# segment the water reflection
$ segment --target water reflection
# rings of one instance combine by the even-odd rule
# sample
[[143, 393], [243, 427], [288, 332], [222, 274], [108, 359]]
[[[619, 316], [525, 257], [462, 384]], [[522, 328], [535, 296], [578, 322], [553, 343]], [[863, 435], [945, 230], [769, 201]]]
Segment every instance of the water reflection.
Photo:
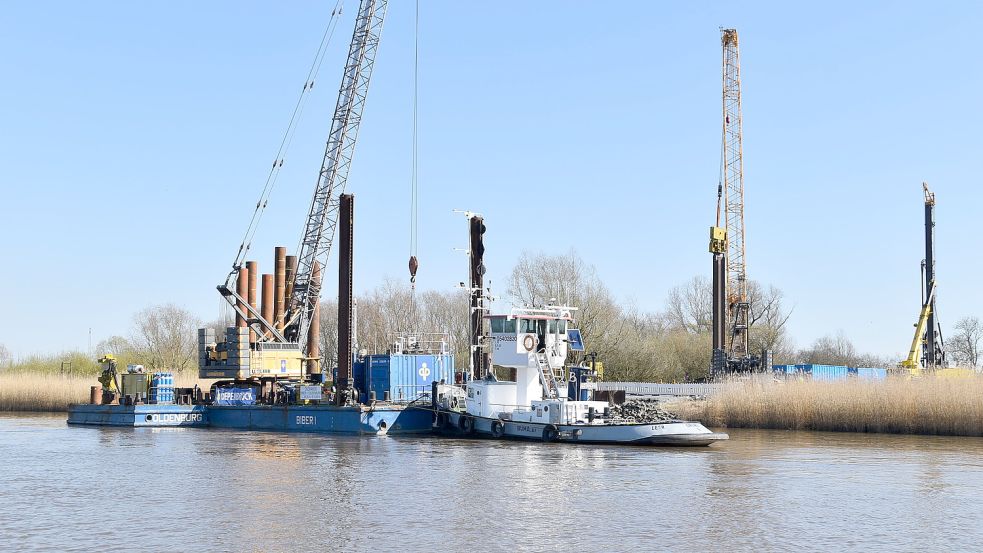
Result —
[[[252, 551], [283, 550], [538, 550], [563, 548], [637, 550], [865, 550], [976, 549], [983, 532], [976, 523], [983, 515], [983, 439], [734, 430], [730, 442], [702, 449], [663, 449], [435, 439], [431, 437], [349, 437], [186, 429], [67, 428], [62, 417], [0, 417], [0, 446], [7, 470], [0, 472], [0, 532], [6, 549], [87, 550], [96, 538], [102, 551], [132, 550], [134, 542], [149, 550], [186, 550], [201, 543], [209, 550]], [[105, 513], [128, 513], [139, 518], [140, 524], [107, 523]]]

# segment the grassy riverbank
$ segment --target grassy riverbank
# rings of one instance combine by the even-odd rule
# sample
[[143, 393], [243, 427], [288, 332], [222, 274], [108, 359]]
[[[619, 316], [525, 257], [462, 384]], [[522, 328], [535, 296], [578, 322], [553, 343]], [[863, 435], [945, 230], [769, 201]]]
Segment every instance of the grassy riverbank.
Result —
[[840, 381], [784, 380], [764, 378], [735, 382], [728, 389], [704, 401], [675, 402], [668, 407], [683, 418], [699, 420], [710, 426], [752, 428], [966, 436], [983, 436], [983, 376], [966, 378], [940, 378], [928, 377], [913, 379], [892, 378], [885, 381], [871, 381], [852, 379]]
[[[0, 411], [66, 412], [70, 403], [88, 403], [90, 386], [99, 384], [93, 376], [60, 375], [56, 373], [34, 373], [21, 372], [17, 373], [0, 374]], [[198, 381], [195, 375], [183, 375], [179, 373], [175, 375], [175, 385], [179, 387], [191, 387]], [[211, 385], [211, 381], [198, 384], [206, 388]]]

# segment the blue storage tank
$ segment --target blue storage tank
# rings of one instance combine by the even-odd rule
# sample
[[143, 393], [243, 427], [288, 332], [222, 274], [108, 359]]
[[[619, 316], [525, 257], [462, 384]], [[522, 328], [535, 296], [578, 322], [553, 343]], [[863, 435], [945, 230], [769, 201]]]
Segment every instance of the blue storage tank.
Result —
[[858, 378], [873, 380], [883, 380], [887, 378], [887, 369], [883, 368], [871, 368], [864, 367], [856, 369]]
[[376, 400], [384, 400], [387, 391], [391, 402], [408, 402], [430, 392], [432, 383], [436, 381], [454, 382], [454, 356], [449, 354], [380, 354], [366, 356], [354, 363], [353, 367], [355, 386], [359, 391], [359, 398], [363, 403], [369, 401], [369, 391], [375, 392]]

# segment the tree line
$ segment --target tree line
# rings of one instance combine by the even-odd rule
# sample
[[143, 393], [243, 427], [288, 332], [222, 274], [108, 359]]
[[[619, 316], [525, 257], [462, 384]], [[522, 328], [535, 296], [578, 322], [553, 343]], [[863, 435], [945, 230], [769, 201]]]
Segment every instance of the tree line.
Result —
[[[662, 310], [642, 311], [631, 301], [618, 301], [597, 275], [596, 269], [573, 252], [563, 255], [522, 253], [508, 280], [506, 304], [536, 306], [552, 302], [577, 307], [574, 316], [589, 352], [604, 363], [606, 380], [696, 382], [707, 378], [711, 352], [711, 290], [709, 279], [699, 275], [669, 290]], [[359, 351], [381, 354], [391, 350], [398, 335], [413, 335], [423, 342], [440, 335], [462, 367], [468, 361], [468, 296], [464, 290], [414, 292], [406, 283], [389, 280], [357, 298], [356, 337]], [[95, 355], [112, 354], [123, 363], [139, 363], [152, 370], [192, 371], [197, 368], [197, 328], [211, 326], [220, 337], [233, 322], [230, 315], [207, 323], [189, 311], [171, 303], [144, 308], [134, 316], [130, 333], [101, 340]], [[900, 360], [860, 352], [842, 331], [822, 336], [805, 348], [797, 348], [785, 329], [792, 313], [780, 288], [749, 282], [750, 313], [749, 339], [752, 352], [772, 350], [775, 363], [808, 363], [871, 367], [892, 367]], [[977, 317], [963, 317], [953, 326], [946, 345], [950, 361], [958, 366], [980, 367], [983, 326]], [[320, 346], [325, 368], [337, 364], [337, 301], [330, 299], [322, 302]], [[0, 366], [16, 367], [7, 349], [0, 343]], [[23, 366], [35, 367], [58, 361], [36, 356]], [[86, 371], [95, 369], [93, 363], [78, 362]]]

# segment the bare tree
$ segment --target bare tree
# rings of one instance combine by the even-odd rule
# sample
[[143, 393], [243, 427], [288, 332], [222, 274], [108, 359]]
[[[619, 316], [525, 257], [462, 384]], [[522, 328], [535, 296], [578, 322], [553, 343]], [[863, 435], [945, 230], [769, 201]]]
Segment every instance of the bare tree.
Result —
[[446, 333], [449, 340], [448, 346], [460, 364], [465, 364], [469, 358], [470, 344], [469, 294], [463, 290], [456, 290], [447, 292], [431, 291], [424, 292], [419, 298], [419, 302], [422, 309], [420, 325], [420, 331], [430, 333]]
[[338, 304], [335, 299], [321, 301], [319, 309], [320, 321], [320, 342], [319, 347], [322, 360], [321, 363], [322, 371], [328, 374], [337, 364], [338, 359], [337, 355], [338, 351]]
[[800, 359], [807, 363], [818, 364], [854, 366], [858, 357], [856, 348], [841, 329], [836, 335], [826, 335], [816, 340], [809, 349], [802, 351], [799, 355]]
[[134, 353], [135, 347], [128, 339], [122, 336], [115, 335], [101, 341], [97, 345], [97, 351], [99, 355], [110, 354], [117, 358], [123, 357]]
[[136, 329], [130, 342], [147, 354], [147, 364], [153, 369], [169, 369], [175, 371], [186, 370], [193, 367], [197, 356], [197, 329], [200, 325], [200, 320], [188, 311], [172, 304], [164, 304], [146, 308], [135, 315], [134, 320]]
[[[751, 318], [749, 322], [749, 342], [751, 351], [755, 352], [767, 349], [772, 350], [777, 360], [791, 359], [794, 355], [794, 349], [785, 329], [786, 324], [791, 315], [791, 310], [783, 305], [784, 293], [775, 286], [765, 287], [758, 282], [750, 281], [748, 287], [748, 299], [751, 305]], [[664, 317], [670, 329], [699, 334], [712, 332], [712, 285], [706, 277], [696, 276], [689, 281], [670, 290], [667, 297]]]
[[[388, 280], [380, 286], [357, 299], [356, 337], [359, 348], [369, 353], [384, 353], [391, 349], [393, 340], [397, 334], [447, 334], [448, 348], [462, 364], [468, 359], [469, 344], [468, 296], [464, 291], [425, 291], [414, 296], [410, 287], [396, 281]], [[337, 363], [337, 338], [338, 326], [336, 301], [328, 300], [321, 303], [321, 351], [326, 368]]]
[[6, 346], [0, 343], [0, 368], [3, 368], [5, 366], [10, 366], [12, 363], [12, 356], [10, 352]]
[[695, 276], [685, 284], [673, 287], [669, 292], [666, 302], [666, 316], [670, 325], [674, 328], [696, 333], [703, 332], [710, 332], [712, 328], [712, 286], [709, 280], [704, 276]]
[[981, 341], [983, 341], [983, 326], [978, 318], [974, 316], [967, 316], [958, 320], [954, 327], [955, 331], [949, 340], [948, 348], [955, 362], [966, 367], [975, 368], [980, 365], [981, 357]]

